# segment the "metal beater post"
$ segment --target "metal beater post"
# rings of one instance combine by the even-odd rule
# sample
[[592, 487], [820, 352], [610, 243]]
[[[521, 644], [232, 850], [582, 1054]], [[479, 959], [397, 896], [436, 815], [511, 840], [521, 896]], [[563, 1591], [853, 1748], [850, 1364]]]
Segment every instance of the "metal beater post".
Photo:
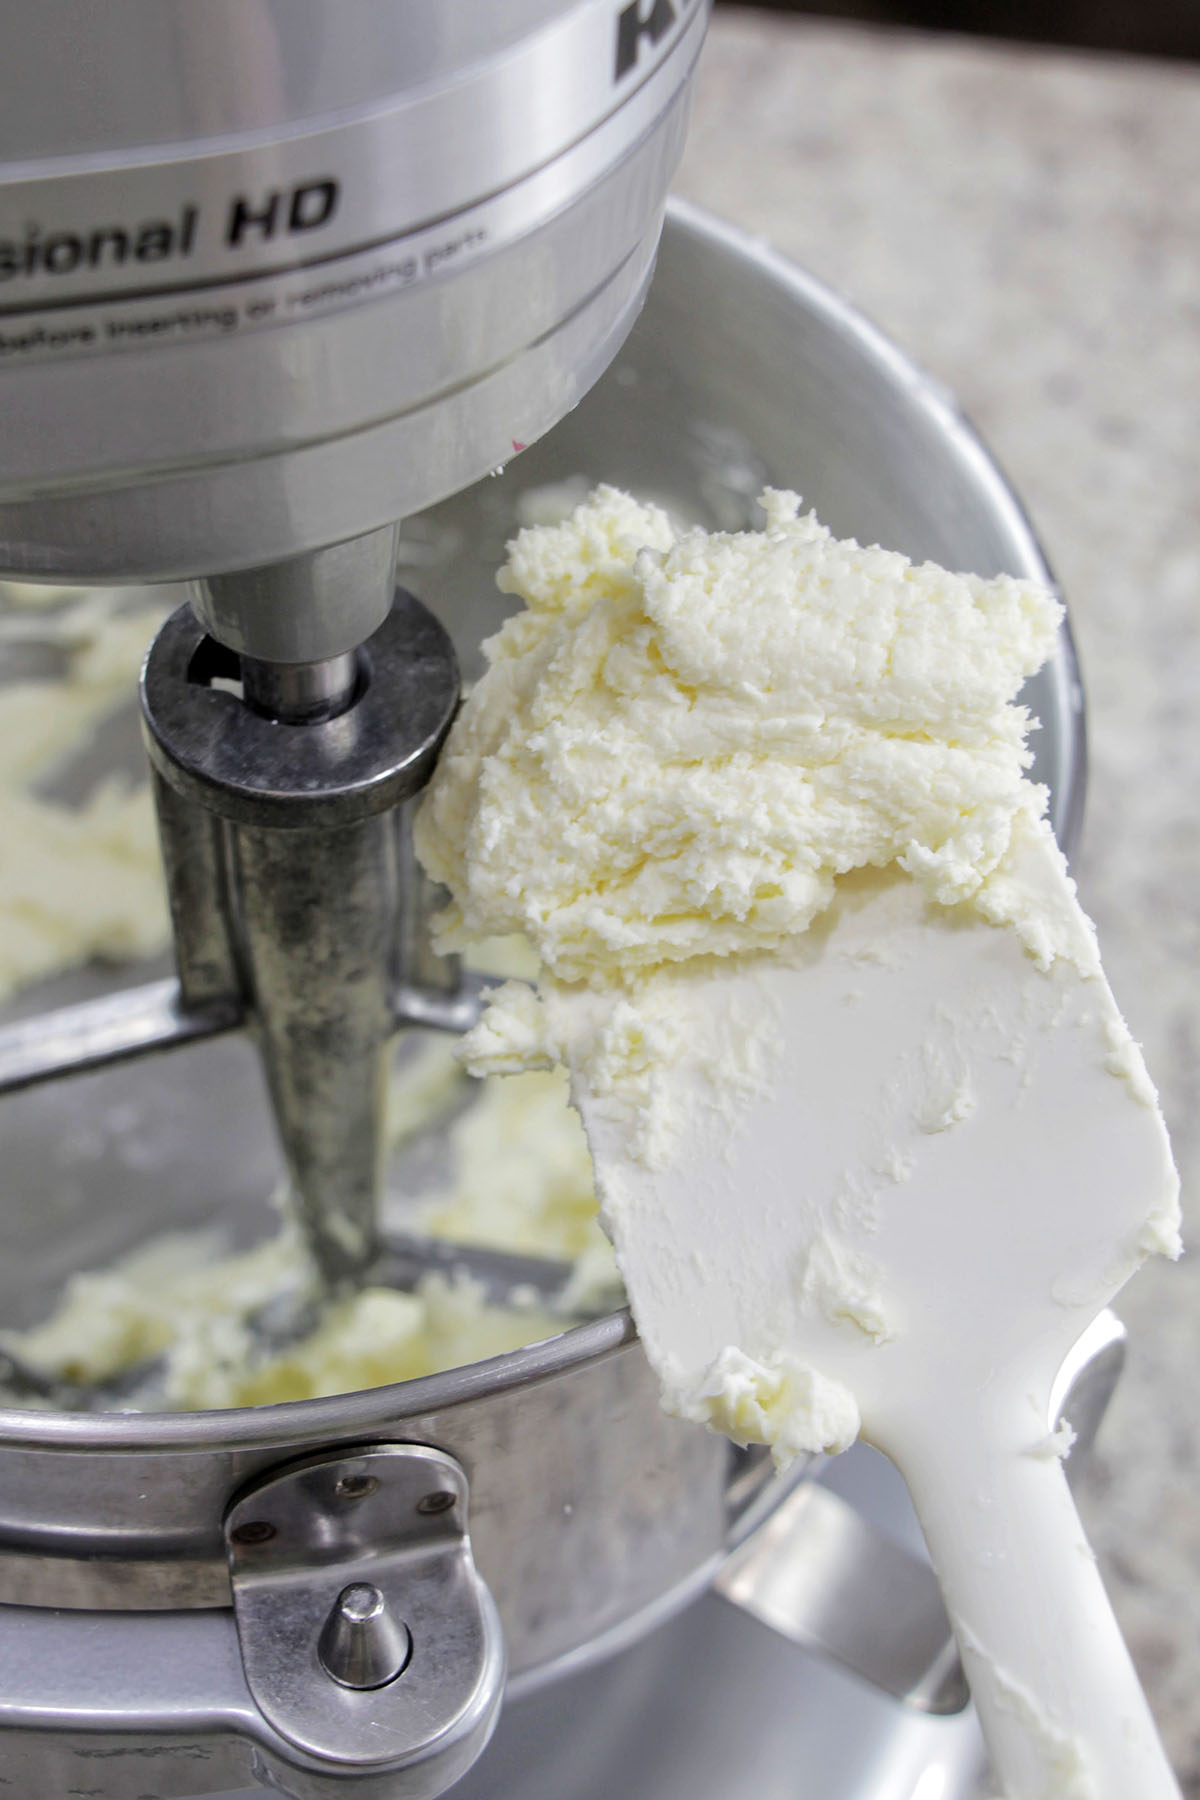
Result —
[[[458, 702], [457, 666], [449, 637], [431, 614], [403, 590], [392, 596], [393, 533], [390, 529], [278, 566], [196, 584], [193, 601], [166, 621], [149, 653], [141, 684], [145, 737], [153, 771], [184, 1008], [237, 1004], [258, 1045], [301, 1221], [320, 1275], [331, 1292], [360, 1280], [376, 1254], [386, 1045], [396, 1026], [395, 992], [407, 979], [403, 947], [410, 900], [403, 877], [398, 808], [425, 784]], [[302, 591], [303, 607], [270, 604], [287, 587]]]

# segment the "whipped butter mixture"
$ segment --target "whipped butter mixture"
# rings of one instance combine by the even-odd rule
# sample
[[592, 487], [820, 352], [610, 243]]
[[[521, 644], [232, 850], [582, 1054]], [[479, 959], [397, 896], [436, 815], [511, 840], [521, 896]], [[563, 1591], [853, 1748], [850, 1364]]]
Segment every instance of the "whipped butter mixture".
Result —
[[1005, 883], [1005, 860], [1016, 831], [1040, 829], [1046, 794], [1025, 780], [1027, 715], [1014, 696], [1052, 651], [1062, 609], [1051, 595], [1026, 580], [956, 576], [885, 550], [835, 540], [791, 494], [767, 491], [763, 533], [675, 532], [665, 512], [603, 487], [559, 526], [527, 528], [515, 539], [499, 585], [526, 603], [487, 646], [490, 669], [463, 709], [421, 810], [417, 842], [426, 867], [454, 894], [442, 937], [448, 947], [488, 933], [523, 932], [557, 981], [631, 982], [693, 957], [778, 950], [830, 904], [837, 877], [859, 867], [898, 864], [946, 906], [969, 899], [992, 919], [1013, 921], [1040, 952], [1043, 928]]
[[[675, 529], [664, 512], [605, 486], [558, 525], [524, 529], [514, 541], [499, 584], [526, 604], [485, 647], [490, 666], [458, 719], [417, 819], [418, 854], [454, 897], [440, 929], [446, 949], [486, 934], [523, 933], [544, 966], [539, 989], [507, 983], [466, 1045], [469, 1067], [491, 1074], [586, 1059], [590, 1083], [626, 1103], [638, 1151], [651, 1163], [668, 1156], [686, 1122], [666, 1116], [655, 1075], [685, 1050], [721, 1069], [720, 1091], [732, 1109], [766, 1081], [772, 1046], [770, 998], [705, 1044], [706, 1013], [688, 1011], [687, 985], [708, 960], [786, 953], [832, 903], [838, 879], [860, 869], [898, 867], [945, 907], [968, 903], [993, 922], [1013, 924], [1038, 960], [1081, 953], [1078, 930], [1031, 894], [1017, 872], [1022, 839], [1048, 832], [1045, 791], [1026, 780], [1028, 715], [1015, 696], [1053, 650], [1062, 607], [1031, 581], [953, 575], [882, 549], [837, 540], [789, 493], [767, 491], [763, 532], [727, 534]], [[561, 995], [585, 985], [600, 994], [586, 1048], [571, 1047]]]
[[89, 750], [93, 734], [129, 705], [146, 647], [163, 614], [162, 607], [94, 591], [5, 584], [9, 611], [0, 617], [0, 669], [32, 651], [57, 678], [17, 678], [0, 687], [0, 1000], [27, 983], [92, 957], [111, 960], [150, 955], [166, 947], [168, 930], [152, 803], [145, 781], [112, 774], [80, 784], [84, 793], [67, 801], [55, 788]]
[[[568, 1106], [565, 1075], [552, 1073], [484, 1083], [472, 1107], [456, 1114], [446, 1133], [447, 1177], [390, 1223], [450, 1243], [527, 1251], [568, 1265], [568, 1279], [557, 1292], [513, 1292], [500, 1304], [468, 1270], [430, 1271], [409, 1291], [370, 1287], [324, 1307], [316, 1330], [273, 1350], [260, 1322], [309, 1288], [312, 1273], [284, 1195], [279, 1196], [281, 1226], [276, 1235], [246, 1251], [229, 1254], [218, 1232], [170, 1232], [105, 1268], [83, 1270], [71, 1277], [52, 1315], [34, 1328], [2, 1337], [23, 1359], [71, 1387], [113, 1383], [122, 1408], [212, 1409], [312, 1398], [419, 1377], [509, 1351], [555, 1334], [578, 1317], [621, 1302], [611, 1249], [597, 1225], [590, 1159], [578, 1119]], [[411, 1033], [389, 1089], [390, 1149], [398, 1153], [456, 1112], [462, 1078], [448, 1039], [432, 1034], [417, 1045]]]
[[[485, 647], [489, 667], [459, 716], [417, 819], [417, 850], [453, 898], [441, 924], [441, 944], [458, 949], [482, 934], [523, 933], [543, 963], [537, 987], [511, 981], [498, 991], [464, 1048], [469, 1068], [493, 1074], [564, 1064], [579, 1080], [622, 1149], [597, 1167], [601, 1212], [616, 1241], [655, 1242], [654, 1289], [690, 1291], [698, 1245], [666, 1241], [650, 1220], [629, 1221], [651, 1185], [623, 1179], [622, 1157], [661, 1171], [697, 1141], [707, 1141], [714, 1106], [734, 1128], [748, 1101], [769, 1095], [780, 1030], [770, 971], [813, 950], [835, 897], [884, 870], [931, 903], [1013, 929], [1040, 969], [1062, 959], [1087, 975], [1100, 971], [1094, 933], [1078, 909], [1045, 817], [1046, 791], [1029, 781], [1028, 715], [1016, 697], [1053, 649], [1063, 610], [1053, 595], [1029, 580], [954, 575], [885, 550], [837, 540], [789, 493], [767, 491], [763, 531], [731, 534], [677, 529], [662, 510], [601, 487], [563, 522], [520, 532], [499, 581], [525, 605]], [[781, 1463], [801, 1451], [844, 1448], [859, 1428], [854, 1396], [785, 1352], [763, 1363], [731, 1344], [696, 1388], [675, 1382], [670, 1355], [650, 1342], [669, 1410], [772, 1447]], [[847, 1319], [876, 1343], [895, 1334], [865, 1259], [823, 1239], [800, 1274], [822, 1316]], [[974, 1104], [948, 1046], [931, 1057], [912, 1116], [922, 1132], [949, 1130]], [[1110, 1067], [1151, 1107], [1156, 1101], [1128, 1033], [1113, 1026]], [[1174, 1188], [1138, 1248], [1178, 1252]], [[882, 1144], [877, 1161], [890, 1182], [907, 1179]], [[734, 966], [748, 979], [720, 985], [707, 977]], [[636, 1299], [642, 1268], [626, 1269]]]

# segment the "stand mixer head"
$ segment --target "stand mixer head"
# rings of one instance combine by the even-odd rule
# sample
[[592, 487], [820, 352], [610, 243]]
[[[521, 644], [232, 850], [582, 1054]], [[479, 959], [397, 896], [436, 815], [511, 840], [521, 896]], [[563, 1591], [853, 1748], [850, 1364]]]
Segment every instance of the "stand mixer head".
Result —
[[687, 81], [705, 28], [702, 1], [526, 0], [499, 9], [446, 0], [434, 8], [320, 0], [118, 0], [98, 14], [20, 0], [6, 13], [0, 136], [0, 385], [8, 427], [0, 457], [0, 570], [44, 580], [189, 580], [191, 601], [168, 622], [147, 659], [142, 691], [180, 978], [123, 1032], [110, 1011], [56, 1023], [58, 1052], [15, 1054], [11, 1084], [245, 1023], [258, 1045], [299, 1216], [326, 1292], [360, 1281], [376, 1260], [386, 1042], [405, 1019], [468, 1023], [472, 997], [420, 992], [413, 960], [419, 906], [403, 808], [427, 778], [458, 701], [457, 667], [447, 633], [411, 596], [393, 596], [397, 521], [470, 483], [537, 438], [582, 396], [618, 348], [643, 298], [684, 125]]

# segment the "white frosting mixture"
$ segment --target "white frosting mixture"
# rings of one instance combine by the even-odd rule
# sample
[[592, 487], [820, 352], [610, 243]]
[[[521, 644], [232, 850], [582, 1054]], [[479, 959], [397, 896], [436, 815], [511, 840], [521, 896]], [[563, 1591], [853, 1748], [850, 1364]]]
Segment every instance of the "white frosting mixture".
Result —
[[[578, 1118], [568, 1107], [566, 1078], [559, 1072], [485, 1084], [474, 1105], [456, 1118], [447, 1133], [448, 1178], [395, 1224], [445, 1240], [520, 1250], [561, 1260], [573, 1266], [567, 1285], [553, 1298], [511, 1295], [508, 1304], [489, 1303], [481, 1286], [467, 1274], [428, 1273], [410, 1293], [370, 1287], [325, 1308], [316, 1331], [272, 1353], [257, 1317], [288, 1293], [303, 1293], [312, 1275], [295, 1225], [286, 1220], [277, 1236], [249, 1250], [229, 1255], [216, 1232], [167, 1234], [107, 1267], [73, 1275], [51, 1317], [25, 1333], [3, 1333], [3, 1340], [27, 1361], [62, 1381], [90, 1386], [148, 1368], [145, 1397], [135, 1381], [129, 1402], [186, 1410], [259, 1404], [343, 1392], [421, 1376], [517, 1348], [561, 1331], [576, 1313], [619, 1301], [619, 1284], [610, 1247], [597, 1226], [590, 1160]], [[446, 1039], [433, 1035], [395, 1075], [389, 1111], [393, 1148], [438, 1125], [463, 1078]]]
[[663, 511], [602, 487], [564, 523], [521, 531], [498, 581], [526, 604], [485, 647], [490, 666], [459, 718], [419, 815], [421, 859], [454, 895], [442, 936], [449, 947], [483, 934], [522, 931], [557, 981], [632, 979], [696, 956], [779, 950], [831, 903], [836, 877], [858, 867], [899, 864], [944, 905], [967, 901], [1037, 937], [1005, 875], [1015, 831], [1038, 828], [1046, 794], [1025, 781], [1027, 716], [1014, 696], [1052, 651], [1062, 608], [1032, 582], [951, 575], [888, 551], [835, 540], [790, 494], [768, 491], [763, 533], [676, 532]]
[[[1093, 931], [1075, 904], [1044, 816], [1046, 793], [1028, 780], [1027, 714], [1016, 695], [1052, 651], [1062, 613], [1055, 596], [1028, 580], [952, 575], [889, 551], [836, 540], [790, 493], [766, 492], [764, 531], [732, 534], [677, 529], [660, 509], [600, 487], [563, 522], [520, 531], [498, 583], [526, 604], [485, 647], [489, 668], [462, 710], [417, 817], [418, 854], [453, 897], [440, 928], [447, 949], [483, 935], [521, 931], [543, 960], [538, 989], [512, 982], [499, 991], [464, 1049], [469, 1068], [497, 1074], [561, 1063], [585, 1077], [594, 1115], [617, 1125], [627, 1156], [659, 1169], [721, 1109], [734, 1120], [747, 1099], [769, 1092], [777, 1015], [771, 1007], [771, 957], [803, 960], [837, 891], [853, 893], [855, 870], [903, 870], [933, 903], [1013, 927], [1040, 968], [1062, 957], [1088, 975], [1100, 969]], [[657, 1358], [668, 1408], [745, 1440], [771, 1441], [778, 1457], [847, 1445], [859, 1426], [854, 1396], [786, 1352], [764, 1363], [731, 1344], [698, 1385], [676, 1382], [667, 1352]], [[896, 1328], [868, 1261], [832, 1238], [815, 1246], [798, 1278], [810, 1309], [879, 1343]], [[931, 1045], [913, 1118], [923, 1134], [945, 1134], [971, 1115], [975, 1099], [950, 1043]], [[849, 1211], [873, 1205], [877, 1186], [906, 1180], [912, 1160], [881, 1144], [862, 1194], [846, 1191]], [[599, 1170], [601, 1204], [620, 1251], [622, 1217], [640, 1185]], [[734, 982], [729, 1011], [705, 975], [730, 961], [757, 974], [758, 996], [738, 1013], [748, 985]], [[1149, 1089], [1135, 1049], [1113, 1042], [1112, 1070]], [[660, 1244], [654, 1278], [669, 1285], [671, 1260], [697, 1259], [696, 1245]]]
[[837, 879], [858, 868], [899, 866], [940, 905], [970, 904], [992, 921], [1012, 923], [1040, 962], [1062, 953], [1094, 963], [1094, 940], [1033, 895], [1018, 873], [1020, 842], [1047, 831], [1044, 790], [1028, 782], [1027, 715], [1014, 698], [1053, 648], [1062, 608], [1053, 596], [1027, 580], [952, 575], [884, 550], [836, 540], [790, 493], [765, 493], [766, 530], [735, 534], [676, 529], [663, 511], [602, 486], [563, 523], [520, 531], [498, 583], [526, 604], [485, 647], [490, 668], [464, 706], [417, 818], [421, 860], [452, 892], [440, 939], [447, 949], [493, 933], [522, 932], [544, 964], [539, 996], [514, 983], [501, 992], [467, 1045], [468, 1066], [489, 1074], [572, 1061], [558, 990], [585, 983], [610, 998], [594, 1015], [585, 1051], [590, 1082], [626, 1104], [639, 1156], [660, 1164], [686, 1125], [656, 1103], [656, 1072], [683, 1053], [722, 1076], [712, 1087], [730, 1104], [760, 1088], [771, 1035], [768, 1009], [704, 1044], [706, 1014], [687, 1007], [688, 979], [706, 958], [785, 953], [832, 902]]
[[167, 1234], [108, 1268], [78, 1274], [69, 1279], [59, 1307], [43, 1325], [5, 1339], [23, 1358], [59, 1380], [91, 1387], [132, 1371], [130, 1405], [189, 1410], [264, 1404], [348, 1392], [416, 1377], [517, 1348], [562, 1330], [562, 1319], [533, 1304], [524, 1307], [488, 1305], [481, 1286], [467, 1275], [426, 1274], [411, 1292], [371, 1287], [326, 1306], [315, 1329], [275, 1352], [266, 1349], [256, 1315], [293, 1289], [302, 1290], [309, 1273], [302, 1246], [291, 1228], [239, 1255], [223, 1255], [214, 1233]]

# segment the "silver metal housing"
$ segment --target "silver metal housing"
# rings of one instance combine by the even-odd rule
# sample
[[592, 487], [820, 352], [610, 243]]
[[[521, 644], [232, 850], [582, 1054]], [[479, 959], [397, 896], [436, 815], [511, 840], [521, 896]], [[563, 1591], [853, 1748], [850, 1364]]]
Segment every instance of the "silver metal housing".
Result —
[[405, 0], [115, 0], [83, 9], [70, 0], [10, 0], [3, 12], [0, 93], [0, 569], [42, 578], [160, 580], [266, 565], [385, 526], [461, 488], [518, 454], [578, 401], [613, 356], [641, 302], [652, 265], [667, 187], [683, 141], [688, 77], [703, 38], [707, 0], [661, 0], [650, 10], [618, 0]]

